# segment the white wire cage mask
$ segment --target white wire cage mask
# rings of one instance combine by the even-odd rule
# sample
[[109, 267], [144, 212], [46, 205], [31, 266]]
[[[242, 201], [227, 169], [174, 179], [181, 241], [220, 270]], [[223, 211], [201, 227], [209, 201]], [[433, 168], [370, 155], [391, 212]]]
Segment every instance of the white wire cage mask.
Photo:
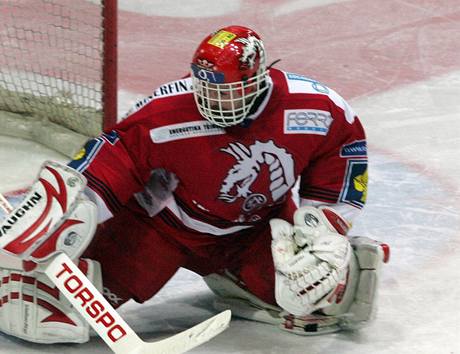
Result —
[[256, 98], [268, 89], [267, 77], [268, 75], [268, 69], [252, 77], [245, 81], [241, 81], [229, 83], [212, 83], [206, 80], [201, 79], [192, 73], [193, 88], [196, 105], [201, 115], [206, 119], [216, 125], [222, 127], [229, 127], [241, 123], [247, 116], [255, 102]]

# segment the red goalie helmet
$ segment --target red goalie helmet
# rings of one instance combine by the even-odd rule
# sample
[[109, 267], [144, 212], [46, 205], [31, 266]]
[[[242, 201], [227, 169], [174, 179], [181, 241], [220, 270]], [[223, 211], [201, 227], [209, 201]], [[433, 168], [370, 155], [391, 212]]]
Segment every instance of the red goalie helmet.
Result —
[[266, 81], [268, 74], [264, 47], [259, 35], [249, 28], [238, 26], [228, 26], [217, 31], [206, 37], [197, 48], [192, 61], [192, 76], [195, 100], [199, 111], [204, 118], [219, 126], [224, 127], [235, 125], [243, 121], [249, 112], [257, 97], [268, 88]]

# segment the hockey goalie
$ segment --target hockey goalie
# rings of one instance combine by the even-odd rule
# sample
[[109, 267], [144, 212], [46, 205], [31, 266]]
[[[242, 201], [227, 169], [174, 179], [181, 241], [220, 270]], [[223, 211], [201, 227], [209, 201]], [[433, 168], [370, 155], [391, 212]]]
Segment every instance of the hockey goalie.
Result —
[[[90, 337], [88, 327], [37, 266], [63, 251], [78, 264], [115, 308], [131, 299], [140, 303], [152, 298], [182, 266], [201, 275], [217, 296], [215, 303], [216, 308], [231, 308], [236, 315], [247, 319], [269, 323], [296, 334], [322, 334], [365, 326], [374, 317], [381, 266], [389, 257], [388, 246], [365, 237], [350, 237], [348, 233], [352, 221], [365, 204], [367, 192], [367, 159], [365, 133], [358, 117], [344, 99], [330, 88], [305, 76], [276, 69], [266, 63], [266, 53], [260, 36], [250, 28], [229, 25], [206, 36], [193, 55], [190, 76], [160, 86], [152, 95], [136, 105], [122, 122], [87, 143], [79, 154], [66, 166], [51, 162], [46, 163], [24, 200], [0, 225], [0, 242], [3, 252], [23, 260], [21, 270], [2, 265], [0, 331], [14, 336], [39, 343], [84, 342]], [[297, 184], [299, 200], [293, 200], [292, 190]]]

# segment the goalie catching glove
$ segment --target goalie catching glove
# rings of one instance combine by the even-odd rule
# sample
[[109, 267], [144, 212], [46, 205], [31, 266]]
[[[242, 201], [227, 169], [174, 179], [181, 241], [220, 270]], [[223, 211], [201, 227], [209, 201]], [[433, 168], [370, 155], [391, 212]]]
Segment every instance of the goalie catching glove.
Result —
[[335, 292], [340, 292], [340, 288], [345, 286], [348, 268], [352, 254], [351, 246], [347, 238], [339, 234], [330, 224], [321, 209], [310, 207], [305, 207], [296, 211], [294, 218], [294, 225], [280, 219], [272, 219], [270, 223], [272, 234], [272, 251], [275, 268], [275, 294], [277, 302], [283, 309], [296, 316], [306, 315], [331, 304]]
[[275, 268], [275, 296], [279, 307], [265, 303], [238, 285], [238, 281], [229, 274], [220, 275], [215, 274], [205, 277], [205, 281], [214, 292], [222, 297], [214, 303], [219, 310], [230, 308], [235, 315], [252, 320], [278, 325], [284, 330], [298, 334], [311, 335], [335, 332], [342, 329], [353, 329], [360, 328], [374, 318], [376, 307], [376, 296], [381, 264], [388, 261], [389, 253], [388, 246], [365, 237], [344, 237], [350, 226], [331, 208], [306, 206], [298, 209], [294, 215], [294, 225], [280, 219], [273, 219], [270, 223], [272, 234], [272, 251]]

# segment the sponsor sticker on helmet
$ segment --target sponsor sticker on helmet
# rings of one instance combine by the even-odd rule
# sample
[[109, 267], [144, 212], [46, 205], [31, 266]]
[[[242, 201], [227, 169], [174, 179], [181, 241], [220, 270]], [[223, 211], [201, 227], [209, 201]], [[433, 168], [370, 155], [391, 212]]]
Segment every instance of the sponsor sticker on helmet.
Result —
[[219, 31], [213, 36], [209, 39], [208, 43], [222, 49], [232, 40], [238, 36], [235, 34], [224, 30], [220, 30], [222, 31]]
[[225, 82], [225, 78], [224, 73], [208, 70], [199, 66], [200, 65], [192, 64], [191, 66], [193, 73], [194, 77], [195, 77], [201, 80], [206, 81], [210, 83], [217, 83], [215, 84], [223, 83]]

